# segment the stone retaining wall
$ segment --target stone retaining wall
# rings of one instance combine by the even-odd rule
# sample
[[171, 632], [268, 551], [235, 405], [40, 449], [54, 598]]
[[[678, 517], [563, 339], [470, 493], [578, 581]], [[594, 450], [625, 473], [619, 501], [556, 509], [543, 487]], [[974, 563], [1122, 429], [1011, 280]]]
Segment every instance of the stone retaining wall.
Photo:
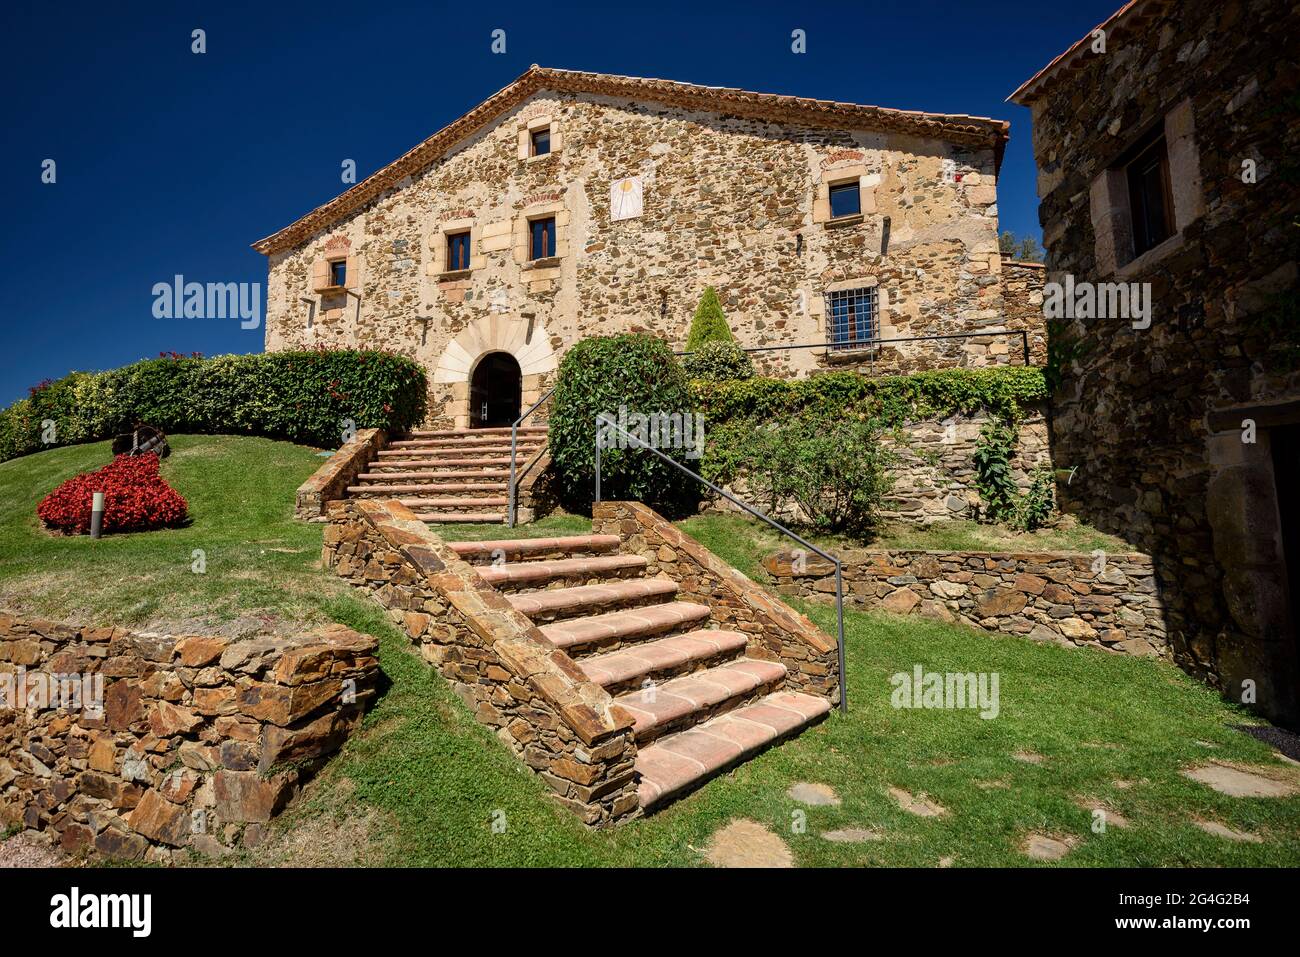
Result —
[[387, 435], [384, 430], [371, 428], [357, 431], [353, 438], [344, 444], [311, 476], [299, 488], [296, 494], [295, 517], [309, 521], [323, 521], [329, 501], [344, 498], [346, 489], [387, 444]]
[[[939, 522], [976, 518], [982, 503], [975, 486], [974, 453], [982, 427], [989, 421], [986, 413], [904, 423], [897, 431], [882, 433], [882, 446], [898, 456], [889, 470], [895, 484], [882, 503], [879, 513], [881, 520], [927, 525]], [[1011, 459], [1012, 475], [1022, 494], [1030, 488], [1034, 467], [1051, 462], [1047, 423], [1042, 409], [1030, 409], [1020, 424], [1017, 448]], [[742, 477], [726, 487], [729, 492], [744, 501], [757, 501]], [[718, 496], [711, 496], [707, 509], [738, 512], [735, 506]], [[774, 516], [781, 519], [806, 520], [795, 508]]]
[[[290, 638], [232, 639], [140, 633], [112, 627], [86, 628], [0, 613], [0, 822], [47, 832], [69, 852], [92, 851], [111, 857], [162, 863], [185, 860], [185, 848], [211, 856], [261, 841], [265, 823], [292, 797], [303, 780], [340, 745], [359, 721], [379, 675], [376, 640], [340, 626], [325, 627]], [[49, 687], [53, 675], [60, 697]]]
[[535, 626], [409, 510], [397, 502], [360, 499], [331, 503], [323, 557], [324, 564], [371, 595], [415, 642], [425, 660], [436, 667], [481, 722], [497, 730], [497, 736], [544, 779], [561, 803], [577, 812], [586, 823], [602, 827], [640, 812], [634, 770], [636, 751], [632, 715], [615, 705], [606, 690], [588, 679], [565, 652], [554, 647]]
[[713, 610], [711, 627], [731, 629], [748, 635], [746, 655], [783, 662], [789, 670], [788, 683], [797, 690], [839, 702], [840, 696], [837, 643], [809, 620], [772, 597], [765, 589], [726, 563], [647, 506], [634, 502], [599, 502], [593, 506], [593, 534], [616, 534], [622, 539], [622, 553], [640, 555], [648, 559], [647, 576], [664, 576], [679, 584], [678, 599], [703, 603]]
[[[913, 614], [1066, 644], [1098, 646], [1131, 654], [1169, 657], [1170, 651], [1151, 558], [1140, 554], [1113, 555], [1062, 553], [1019, 553], [852, 550], [841, 552], [846, 602], [901, 614]], [[767, 557], [763, 563], [782, 594], [832, 601], [835, 589], [834, 566], [813, 554], [784, 550]]]

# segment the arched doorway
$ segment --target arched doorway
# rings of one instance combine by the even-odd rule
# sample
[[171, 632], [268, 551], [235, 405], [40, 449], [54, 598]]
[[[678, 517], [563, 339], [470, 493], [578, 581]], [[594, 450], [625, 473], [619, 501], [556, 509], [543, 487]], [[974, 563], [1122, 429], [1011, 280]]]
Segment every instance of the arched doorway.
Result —
[[522, 376], [519, 362], [508, 352], [493, 352], [482, 357], [474, 369], [470, 384], [470, 428], [479, 428], [509, 426], [519, 417], [521, 410]]

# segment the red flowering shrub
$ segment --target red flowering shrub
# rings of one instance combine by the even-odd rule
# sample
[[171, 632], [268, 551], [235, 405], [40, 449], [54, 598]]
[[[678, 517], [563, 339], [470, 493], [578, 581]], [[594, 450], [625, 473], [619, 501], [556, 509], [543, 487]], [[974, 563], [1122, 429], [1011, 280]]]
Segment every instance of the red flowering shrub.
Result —
[[94, 492], [105, 492], [104, 532], [140, 531], [178, 525], [187, 517], [187, 503], [160, 475], [158, 457], [148, 453], [137, 456], [119, 455], [108, 465], [94, 472], [84, 473], [62, 483], [41, 501], [37, 509], [38, 516], [48, 527], [76, 533], [87, 533], [90, 527]]

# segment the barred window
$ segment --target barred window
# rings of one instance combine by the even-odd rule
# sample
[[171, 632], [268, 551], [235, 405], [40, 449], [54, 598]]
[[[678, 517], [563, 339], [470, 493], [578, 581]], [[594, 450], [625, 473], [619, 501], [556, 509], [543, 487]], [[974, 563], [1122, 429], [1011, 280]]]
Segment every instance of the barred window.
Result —
[[877, 338], [877, 291], [874, 286], [855, 289], [828, 292], [826, 296], [827, 304], [827, 343], [834, 349], [848, 349], [864, 347]]

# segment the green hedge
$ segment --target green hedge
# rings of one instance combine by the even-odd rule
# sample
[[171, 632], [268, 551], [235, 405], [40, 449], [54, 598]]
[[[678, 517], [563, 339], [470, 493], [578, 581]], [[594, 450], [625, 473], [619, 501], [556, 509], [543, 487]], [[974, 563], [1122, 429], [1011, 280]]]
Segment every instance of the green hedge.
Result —
[[168, 432], [250, 434], [336, 448], [348, 419], [358, 428], [377, 427], [404, 431], [424, 418], [427, 389], [425, 371], [416, 361], [382, 352], [350, 350], [287, 352], [196, 358], [157, 358], [98, 373], [77, 372], [34, 388], [31, 396], [0, 411], [0, 461], [44, 449], [42, 422], [54, 421], [58, 446], [110, 438], [142, 421]]
[[[549, 444], [562, 502], [572, 511], [589, 511], [594, 492], [596, 417], [599, 413], [617, 421], [623, 405], [628, 414], [688, 414], [693, 411], [690, 385], [680, 363], [664, 341], [644, 334], [623, 334], [607, 337], [593, 337], [579, 341], [565, 355], [559, 367], [553, 408], [549, 418]], [[675, 515], [697, 505], [702, 489], [697, 482], [649, 452], [632, 446], [625, 448], [607, 447], [602, 453], [602, 497], [608, 500], [636, 500]], [[700, 463], [687, 459], [685, 449], [661, 448], [662, 453], [694, 470]]]
[[1049, 397], [1041, 368], [1020, 366], [982, 369], [947, 369], [871, 379], [854, 372], [827, 373], [797, 380], [765, 378], [718, 382], [695, 381], [696, 408], [704, 412], [709, 430], [747, 419], [770, 420], [806, 412], [821, 415], [844, 415], [876, 419], [889, 428], [907, 421], [984, 410], [1010, 420], [1018, 419], [1024, 406], [1045, 401]]

